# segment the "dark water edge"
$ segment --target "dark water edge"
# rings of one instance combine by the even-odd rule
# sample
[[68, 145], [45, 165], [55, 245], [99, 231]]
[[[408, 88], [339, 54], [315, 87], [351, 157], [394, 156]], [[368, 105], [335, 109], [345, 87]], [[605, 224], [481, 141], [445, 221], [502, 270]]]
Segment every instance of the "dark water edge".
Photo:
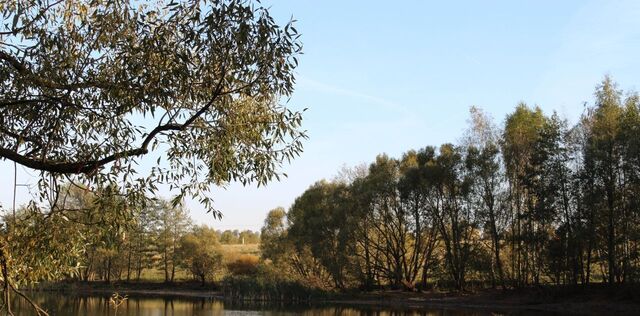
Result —
[[[160, 315], [181, 316], [222, 315], [267, 315], [271, 316], [290, 315], [316, 315], [320, 316], [339, 315], [374, 315], [378, 316], [409, 315], [461, 316], [508, 315], [566, 315], [566, 313], [557, 313], [529, 310], [510, 310], [490, 309], [443, 307], [411, 307], [407, 306], [389, 307], [383, 307], [371, 305], [327, 304], [311, 304], [253, 303], [232, 303], [212, 298], [191, 298], [170, 296], [158, 297], [128, 297], [117, 310], [110, 303], [110, 295], [95, 295], [91, 296], [53, 292], [34, 292], [29, 295], [52, 316], [78, 316], [82, 315], [109, 316], [156, 316]], [[12, 309], [16, 315], [32, 316], [36, 314], [27, 302], [19, 298], [13, 298], [12, 303]]]

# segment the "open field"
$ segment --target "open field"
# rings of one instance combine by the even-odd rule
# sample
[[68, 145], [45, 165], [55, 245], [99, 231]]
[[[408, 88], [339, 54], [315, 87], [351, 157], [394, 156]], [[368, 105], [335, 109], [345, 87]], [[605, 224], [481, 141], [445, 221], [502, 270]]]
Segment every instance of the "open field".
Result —
[[249, 254], [253, 255], [260, 256], [260, 244], [224, 244], [220, 247], [224, 258], [230, 258], [244, 254]]
[[[234, 261], [243, 255], [260, 256], [259, 244], [223, 244], [219, 246], [223, 257], [223, 264]], [[160, 283], [164, 282], [164, 270], [156, 268], [149, 269], [144, 269], [141, 275], [140, 282]], [[174, 280], [176, 282], [187, 282], [193, 280], [193, 276], [187, 271], [181, 268], [176, 270]]]

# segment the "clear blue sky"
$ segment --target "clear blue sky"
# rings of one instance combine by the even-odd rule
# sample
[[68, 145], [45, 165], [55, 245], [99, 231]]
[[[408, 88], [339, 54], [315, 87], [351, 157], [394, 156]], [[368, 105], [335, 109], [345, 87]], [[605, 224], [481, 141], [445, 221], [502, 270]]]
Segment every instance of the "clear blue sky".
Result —
[[[546, 112], [556, 111], [573, 122], [582, 112], [584, 102], [591, 102], [595, 85], [608, 73], [626, 90], [640, 90], [640, 1], [408, 1], [401, 3], [386, 1], [328, 1], [274, 0], [263, 2], [282, 24], [292, 16], [298, 20], [296, 27], [302, 34], [304, 50], [297, 73], [297, 89], [288, 105], [295, 109], [309, 108], [305, 115], [304, 126], [310, 136], [302, 156], [283, 168], [290, 178], [259, 189], [232, 184], [226, 189], [215, 190], [212, 195], [224, 215], [223, 221], [216, 221], [194, 202], [187, 203], [196, 221], [222, 229], [259, 229], [268, 210], [278, 206], [288, 207], [310, 185], [321, 178], [331, 178], [345, 164], [349, 166], [372, 161], [379, 152], [397, 156], [409, 149], [457, 141], [466, 127], [469, 106], [476, 105], [490, 113], [499, 125], [519, 101], [539, 106]], [[6, 208], [11, 206], [13, 165], [0, 161], [0, 201]], [[18, 188], [18, 202], [29, 199], [27, 188]], [[36, 183], [20, 169], [17, 182]]]

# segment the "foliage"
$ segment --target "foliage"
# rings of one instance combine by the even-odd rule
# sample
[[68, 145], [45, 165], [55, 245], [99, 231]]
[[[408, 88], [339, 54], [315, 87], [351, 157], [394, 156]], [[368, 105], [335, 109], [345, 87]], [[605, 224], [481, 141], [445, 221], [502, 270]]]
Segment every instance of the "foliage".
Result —
[[[297, 32], [290, 22], [283, 27], [277, 25], [266, 8], [241, 0], [179, 1], [32, 0], [12, 0], [0, 2], [0, 13], [4, 22], [0, 24], [0, 157], [41, 172], [40, 193], [45, 196], [62, 181], [80, 181], [92, 189], [112, 183], [119, 183], [127, 197], [137, 202], [154, 192], [158, 183], [165, 183], [180, 190], [175, 202], [190, 194], [214, 211], [210, 197], [204, 195], [212, 185], [223, 185], [231, 181], [265, 183], [280, 176], [277, 170], [281, 163], [299, 154], [304, 133], [300, 131], [301, 115], [279, 104], [280, 97], [290, 97], [295, 83], [294, 72], [301, 49]], [[147, 176], [141, 176], [135, 169], [141, 158], [156, 149], [161, 150], [166, 163], [156, 165]]]
[[224, 231], [216, 231], [220, 243], [232, 245], [237, 244], [258, 244], [260, 241], [260, 236], [259, 232], [254, 232], [250, 230], [238, 231], [240, 230], [226, 230]]
[[249, 254], [242, 254], [234, 260], [230, 262], [226, 265], [228, 271], [233, 275], [255, 275], [258, 271], [258, 265], [260, 262], [260, 258], [257, 256]]
[[239, 233], [238, 242], [240, 244], [258, 244], [260, 241], [260, 236], [259, 232], [254, 232], [250, 230], [244, 230]]
[[[83, 251], [82, 242], [83, 236], [71, 228], [70, 220], [60, 213], [45, 213], [32, 204], [17, 211], [15, 216], [5, 215], [0, 226], [0, 275], [2, 298], [3, 302], [11, 302], [11, 295], [15, 294], [24, 299], [33, 306], [38, 315], [47, 315], [42, 309], [32, 302], [30, 298], [19, 291], [24, 287], [41, 281], [56, 280], [66, 277], [77, 275], [79, 268]], [[7, 314], [12, 314], [9, 304], [4, 304]], [[51, 233], [42, 234], [43, 229]]]
[[200, 226], [194, 228], [191, 232], [181, 237], [180, 244], [180, 256], [183, 261], [183, 265], [189, 269], [193, 275], [199, 278], [204, 286], [207, 278], [212, 276], [221, 266], [222, 258], [219, 248], [217, 237], [214, 230], [205, 226]]
[[226, 300], [235, 301], [274, 301], [299, 302], [309, 302], [312, 298], [316, 298], [326, 296], [325, 292], [316, 288], [308, 286], [299, 280], [284, 275], [279, 271], [275, 271], [272, 266], [260, 266], [258, 273], [254, 276], [238, 276], [230, 275], [225, 277], [222, 282], [223, 293]]
[[[180, 265], [180, 253], [181, 239], [187, 232], [191, 223], [190, 219], [185, 208], [180, 205], [174, 207], [169, 203], [165, 201], [159, 201], [161, 204], [159, 210], [159, 220], [157, 226], [157, 232], [158, 240], [157, 245], [162, 267], [165, 273], [165, 282], [174, 282], [176, 267]], [[210, 232], [214, 234], [213, 238], [215, 238], [215, 233]]]
[[260, 247], [263, 259], [269, 259], [274, 262], [283, 257], [284, 253], [286, 252], [285, 247], [285, 241], [284, 241], [286, 229], [285, 223], [286, 215], [286, 211], [281, 207], [269, 211], [264, 222], [264, 225], [261, 230], [261, 242]]
[[[162, 281], [169, 282], [194, 278], [202, 282], [210, 282], [222, 274], [226, 263], [237, 263], [237, 269], [232, 271], [243, 274], [256, 274], [258, 244], [234, 245], [224, 245], [224, 250], [218, 241], [218, 231], [208, 227], [191, 225], [187, 210], [182, 207], [174, 207], [166, 200], [152, 200], [143, 207], [133, 210], [121, 210], [128, 204], [120, 195], [114, 194], [108, 199], [109, 192], [117, 194], [117, 190], [96, 193], [80, 187], [68, 186], [63, 189], [55, 212], [47, 213], [42, 210], [24, 208], [19, 211], [16, 219], [9, 215], [3, 217], [4, 229], [3, 238], [12, 245], [4, 250], [10, 259], [7, 263], [8, 270], [16, 280], [11, 284], [25, 286], [44, 281], [72, 280], [117, 282]], [[50, 230], [58, 235], [41, 235], [40, 229]], [[29, 246], [34, 252], [18, 251]]]
[[294, 247], [299, 251], [308, 246], [311, 253], [327, 271], [331, 276], [337, 288], [344, 288], [344, 277], [348, 254], [346, 247], [347, 242], [350, 238], [350, 230], [345, 225], [345, 220], [346, 209], [341, 202], [345, 200], [346, 189], [338, 184], [323, 182], [318, 182], [307, 190], [295, 201], [287, 215], [289, 223], [288, 236], [293, 242]]
[[[292, 20], [281, 28], [261, 4], [242, 0], [169, 1], [91, 0], [0, 0], [0, 157], [39, 172], [39, 199], [24, 214], [3, 222], [0, 259], [3, 264], [4, 302], [8, 303], [9, 287], [74, 274], [86, 280], [98, 277], [105, 280], [140, 277], [142, 270], [162, 262], [166, 281], [173, 281], [176, 267], [183, 262], [178, 256], [179, 242], [189, 225], [179, 204], [187, 196], [195, 198], [217, 217], [221, 216], [206, 194], [212, 186], [225, 185], [232, 181], [263, 184], [281, 177], [280, 166], [301, 153], [305, 134], [301, 129], [301, 113], [289, 109], [280, 102], [292, 95], [301, 44]], [[160, 183], [178, 191], [170, 206], [150, 200]], [[151, 170], [137, 171], [137, 165], [153, 151], [161, 152]], [[245, 232], [244, 238], [256, 238]]]
[[506, 118], [503, 130], [498, 129], [483, 111], [472, 106], [469, 127], [459, 145], [450, 144], [408, 151], [398, 159], [380, 154], [366, 172], [341, 172], [352, 176], [347, 180], [319, 181], [302, 193], [288, 211], [277, 209], [268, 214], [263, 231], [263, 256], [308, 283], [322, 287], [371, 289], [382, 286], [412, 290], [416, 288], [451, 287], [462, 290], [471, 282], [503, 287], [520, 287], [547, 283], [568, 284], [587, 284], [598, 280], [612, 284], [638, 281], [640, 266], [640, 201], [638, 197], [640, 192], [640, 99], [636, 93], [623, 94], [608, 76], [596, 89], [594, 106], [588, 108], [578, 124], [572, 127], [555, 113], [547, 115], [538, 107], [532, 108], [521, 102]]

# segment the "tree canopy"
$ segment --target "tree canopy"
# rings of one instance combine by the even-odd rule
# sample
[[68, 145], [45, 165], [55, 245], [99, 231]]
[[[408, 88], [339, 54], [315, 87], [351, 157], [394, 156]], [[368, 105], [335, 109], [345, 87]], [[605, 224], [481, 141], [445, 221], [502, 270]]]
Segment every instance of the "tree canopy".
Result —
[[[282, 162], [296, 156], [302, 149], [301, 113], [289, 109], [281, 104], [282, 99], [290, 96], [294, 88], [294, 72], [301, 49], [298, 33], [291, 21], [281, 28], [265, 8], [243, 0], [174, 1], [86, 0], [11, 0], [0, 2], [0, 91], [0, 157], [42, 172], [40, 184], [46, 189], [61, 179], [81, 180], [91, 187], [117, 182], [131, 195], [155, 189], [157, 183], [166, 183], [181, 190], [178, 199], [186, 195], [197, 197], [212, 211], [211, 200], [201, 193], [216, 185], [231, 181], [264, 183], [280, 176], [278, 169]], [[134, 169], [141, 159], [155, 149], [162, 150], [166, 164], [159, 158], [148, 176], [139, 176]]]
[[[349, 181], [317, 182], [300, 195], [287, 212], [269, 213], [264, 225], [262, 250], [282, 271], [291, 271], [305, 282], [333, 288], [357, 288], [372, 289], [376, 286], [408, 289], [445, 287], [463, 289], [469, 286], [518, 287], [545, 284], [587, 284], [600, 281], [611, 284], [636, 283], [640, 280], [640, 212], [638, 194], [640, 190], [639, 138], [640, 124], [640, 104], [637, 92], [623, 93], [608, 76], [595, 89], [595, 100], [585, 111], [577, 124], [571, 125], [556, 114], [547, 115], [539, 108], [520, 103], [506, 117], [502, 128], [495, 127], [490, 117], [477, 108], [472, 107], [469, 127], [460, 143], [407, 151], [399, 159], [380, 154], [364, 173], [359, 173]], [[267, 239], [274, 226], [278, 228], [276, 238]], [[286, 219], [288, 225], [276, 225]]]

